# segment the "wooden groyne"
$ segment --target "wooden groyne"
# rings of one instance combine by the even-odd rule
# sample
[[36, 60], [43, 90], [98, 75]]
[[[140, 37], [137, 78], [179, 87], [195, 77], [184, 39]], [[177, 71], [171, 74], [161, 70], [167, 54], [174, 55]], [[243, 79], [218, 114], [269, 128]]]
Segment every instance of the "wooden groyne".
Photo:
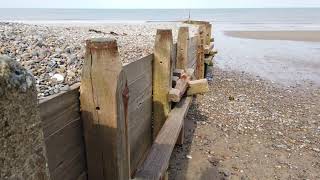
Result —
[[[71, 90], [47, 97], [39, 102], [40, 115], [42, 122], [45, 148], [50, 178], [55, 180], [66, 179], [165, 179], [172, 150], [176, 144], [183, 144], [184, 128], [184, 118], [193, 99], [193, 94], [207, 92], [207, 83], [205, 79], [205, 64], [214, 58], [213, 45], [211, 41], [211, 24], [207, 22], [195, 22], [190, 21], [186, 23], [199, 24], [199, 31], [197, 35], [189, 38], [188, 27], [180, 27], [177, 44], [173, 44], [172, 34], [171, 30], [157, 30], [154, 53], [129, 64], [122, 65], [119, 59], [117, 41], [110, 39], [91, 39], [87, 41], [87, 47], [81, 82], [72, 86]], [[169, 93], [173, 92], [175, 104], [169, 97]]]

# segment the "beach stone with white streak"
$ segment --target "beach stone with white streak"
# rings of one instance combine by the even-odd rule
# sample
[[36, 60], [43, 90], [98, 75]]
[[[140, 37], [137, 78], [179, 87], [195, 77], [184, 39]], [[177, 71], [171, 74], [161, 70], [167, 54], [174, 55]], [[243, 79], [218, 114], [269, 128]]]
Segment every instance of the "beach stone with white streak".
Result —
[[4, 56], [0, 56], [0, 137], [0, 179], [33, 179], [44, 180], [49, 179], [45, 155], [44, 142], [42, 131], [40, 115], [39, 116], [38, 107], [37, 94], [34, 77], [15, 60]]

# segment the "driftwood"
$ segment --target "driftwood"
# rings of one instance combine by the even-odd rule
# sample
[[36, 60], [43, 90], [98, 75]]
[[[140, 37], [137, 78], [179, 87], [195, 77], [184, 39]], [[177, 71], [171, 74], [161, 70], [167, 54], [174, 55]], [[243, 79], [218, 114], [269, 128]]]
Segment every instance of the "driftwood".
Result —
[[116, 36], [120, 36], [120, 35], [124, 36], [128, 34], [125, 33], [121, 34], [111, 31], [108, 33], [98, 30], [93, 29], [89, 29], [89, 32], [95, 32], [95, 33], [107, 35], [108, 34]]

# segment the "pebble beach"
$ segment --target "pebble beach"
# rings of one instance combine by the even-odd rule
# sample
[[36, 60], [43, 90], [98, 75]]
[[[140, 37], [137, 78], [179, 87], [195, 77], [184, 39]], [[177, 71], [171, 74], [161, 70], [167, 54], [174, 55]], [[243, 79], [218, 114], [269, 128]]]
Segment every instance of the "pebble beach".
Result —
[[[85, 41], [90, 38], [104, 37], [116, 39], [119, 47], [120, 58], [123, 64], [132, 62], [150, 54], [153, 52], [154, 41], [157, 29], [172, 29], [173, 38], [176, 42], [178, 29], [182, 25], [178, 23], [170, 23], [166, 24], [162, 23], [126, 24], [87, 24], [83, 25], [79, 24], [26, 24], [20, 23], [0, 22], [0, 54], [8, 56], [18, 61], [35, 76], [38, 93], [38, 99], [61, 92], [69, 90], [70, 86], [75, 83], [80, 82], [81, 73], [85, 52]], [[196, 31], [195, 27], [190, 26], [190, 32], [192, 36]]]

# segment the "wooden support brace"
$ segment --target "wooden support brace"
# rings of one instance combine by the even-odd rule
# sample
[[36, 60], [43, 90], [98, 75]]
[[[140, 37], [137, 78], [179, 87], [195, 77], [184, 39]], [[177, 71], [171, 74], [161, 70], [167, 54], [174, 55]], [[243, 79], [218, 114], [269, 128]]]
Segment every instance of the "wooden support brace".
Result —
[[188, 85], [189, 87], [187, 91], [187, 95], [189, 96], [192, 95], [205, 93], [209, 91], [209, 88], [207, 79], [201, 79], [199, 80], [189, 81]]
[[184, 69], [174, 69], [173, 72], [173, 76], [177, 76], [177, 77], [181, 78], [182, 74], [186, 72], [185, 71]]
[[204, 53], [206, 54], [210, 54], [211, 50], [212, 51], [214, 47], [214, 43], [210, 43], [210, 44], [205, 46]]
[[195, 70], [192, 68], [188, 68], [186, 71], [186, 73], [190, 78], [192, 81], [195, 77], [194, 74]]
[[179, 79], [179, 77], [175, 76], [173, 76], [172, 79], [172, 88], [174, 88], [176, 86], [177, 82]]
[[164, 177], [169, 164], [170, 157], [182, 127], [184, 122], [184, 119], [187, 113], [191, 103], [193, 97], [187, 97], [182, 99], [170, 113], [168, 117], [155, 140], [146, 159], [140, 168], [138, 168], [135, 179], [143, 180], [158, 180], [163, 177]]
[[84, 133], [87, 157], [88, 175], [88, 179], [101, 179], [99, 180], [109, 179], [122, 180], [130, 178], [130, 165], [128, 136], [127, 132], [128, 126], [127, 112], [128, 108], [128, 91], [126, 75], [122, 69], [122, 65], [120, 61], [116, 40], [112, 39], [99, 38], [95, 39], [87, 40], [86, 45], [86, 52], [82, 75], [80, 91], [81, 117], [83, 121]]
[[172, 102], [179, 102], [182, 97], [185, 93], [187, 89], [188, 85], [189, 80], [190, 82], [190, 77], [186, 75], [188, 74], [183, 74], [179, 80], [177, 81], [176, 86], [172, 89], [170, 90], [169, 95], [169, 100]]
[[166, 120], [171, 109], [171, 105], [168, 97], [168, 93], [171, 88], [171, 64], [173, 44], [172, 34], [172, 30], [159, 30], [158, 28], [155, 41], [154, 53], [153, 72], [153, 137], [155, 138]]
[[212, 51], [210, 51], [210, 55], [211, 54], [213, 55], [218, 54], [218, 50], [216, 49], [212, 49]]
[[214, 55], [209, 55], [209, 56], [205, 58], [205, 64], [208, 64], [206, 65], [212, 66], [213, 64], [212, 60], [213, 60]]

